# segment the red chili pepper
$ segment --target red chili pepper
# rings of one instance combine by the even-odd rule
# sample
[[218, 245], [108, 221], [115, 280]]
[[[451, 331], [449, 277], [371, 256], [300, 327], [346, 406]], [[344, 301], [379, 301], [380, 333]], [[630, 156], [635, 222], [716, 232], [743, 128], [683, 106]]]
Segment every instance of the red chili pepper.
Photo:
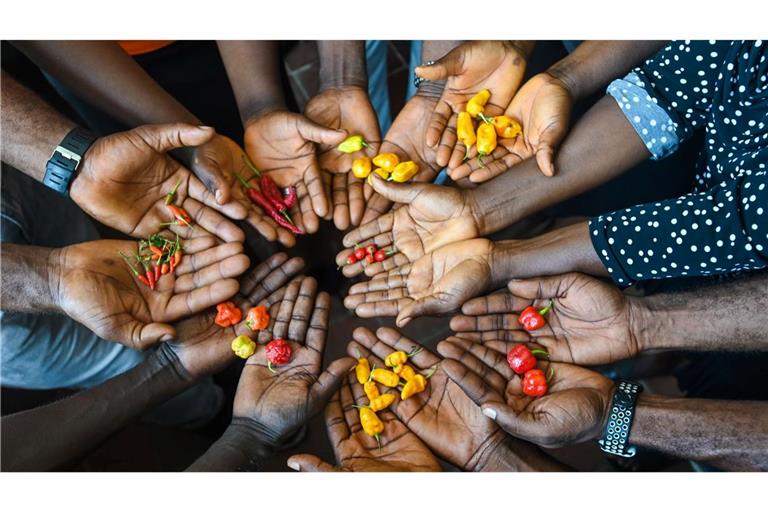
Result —
[[161, 275], [165, 275], [165, 274], [169, 273], [170, 269], [169, 263], [168, 262], [164, 262], [161, 267]]
[[173, 260], [174, 264], [174, 268], [178, 267], [181, 261], [183, 256], [183, 252], [181, 248], [180, 248], [175, 251]]
[[386, 251], [382, 250], [384, 249], [378, 249], [374, 254], [374, 258], [376, 262], [381, 262], [385, 260], [394, 254], [394, 250]]
[[370, 253], [366, 254], [365, 260], [368, 264], [372, 264], [375, 262], [375, 258], [373, 253]]
[[536, 397], [540, 397], [546, 394], [548, 390], [548, 380], [542, 369], [531, 369], [525, 373], [522, 379], [522, 390], [525, 395]]
[[162, 250], [158, 247], [154, 245], [150, 245], [149, 248], [153, 253], [153, 259], [157, 259], [161, 258], [164, 254]]
[[156, 282], [155, 278], [154, 273], [151, 266], [145, 261], [138, 258], [145, 270], [145, 276], [151, 289], [154, 290]]
[[154, 267], [154, 276], [155, 282], [159, 281], [159, 280], [161, 276], [161, 265], [157, 264]]
[[523, 374], [532, 369], [535, 368], [537, 360], [535, 356], [540, 355], [544, 357], [549, 357], [549, 355], [546, 351], [539, 349], [534, 349], [532, 352], [525, 344], [519, 344], [510, 349], [507, 355], [507, 361], [511, 369], [518, 374]]
[[181, 179], [180, 179], [170, 192], [166, 194], [165, 199], [165, 205], [169, 205], [175, 202], [175, 199], [176, 193], [182, 181]]
[[350, 254], [347, 258], [347, 264], [350, 265], [355, 263], [359, 261], [355, 254]]
[[365, 249], [368, 254], [373, 255], [378, 249], [377, 245], [372, 243], [373, 244], [369, 244]]
[[281, 226], [286, 228], [296, 234], [304, 234], [304, 232], [281, 215], [275, 208], [270, 201], [261, 194], [258, 189], [251, 187], [239, 174], [235, 174], [246, 190], [246, 193], [250, 200], [259, 207]]
[[262, 193], [273, 205], [278, 211], [286, 211], [288, 208], [284, 202], [282, 194], [276, 184], [268, 174], [262, 174], [259, 180], [259, 185]]
[[365, 258], [366, 254], [366, 249], [362, 247], [356, 247], [354, 251], [354, 256], [357, 260], [361, 260]]
[[553, 305], [553, 301], [550, 300], [547, 306], [541, 310], [537, 310], [532, 306], [525, 308], [520, 314], [517, 321], [529, 332], [542, 328], [546, 323], [546, 322], [543, 316], [549, 312]]
[[141, 282], [150, 288], [150, 284], [145, 276], [137, 271], [130, 262], [129, 257], [121, 251], [119, 253], [126, 263], [134, 276]]
[[289, 186], [284, 189], [283, 201], [287, 208], [292, 208], [296, 203], [297, 199], [297, 195], [296, 188], [292, 186]]
[[292, 353], [292, 349], [286, 340], [282, 339], [274, 339], [265, 346], [265, 353], [268, 363], [268, 367], [270, 371], [275, 372], [273, 365], [284, 365], [291, 361]]
[[217, 312], [214, 322], [221, 327], [230, 327], [240, 322], [242, 318], [242, 313], [238, 307], [232, 302], [224, 302], [226, 303], [221, 303], [216, 306]]
[[192, 227], [191, 222], [191, 218], [189, 214], [182, 208], [173, 204], [166, 205], [173, 215], [176, 220], [188, 227]]

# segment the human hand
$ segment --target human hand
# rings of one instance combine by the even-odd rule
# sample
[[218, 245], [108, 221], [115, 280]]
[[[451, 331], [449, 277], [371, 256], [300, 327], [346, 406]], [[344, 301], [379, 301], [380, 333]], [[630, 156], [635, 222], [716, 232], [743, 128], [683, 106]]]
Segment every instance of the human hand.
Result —
[[358, 472], [371, 471], [382, 472], [441, 471], [441, 466], [435, 457], [417, 436], [412, 432], [389, 410], [380, 411], [376, 414], [384, 424], [384, 430], [377, 441], [363, 431], [355, 405], [364, 406], [368, 401], [362, 386], [357, 381], [355, 375], [350, 373], [348, 380], [334, 396], [325, 409], [325, 417], [328, 434], [338, 466], [332, 465], [311, 454], [299, 454], [291, 456], [288, 460], [288, 466], [297, 471], [308, 472], [324, 472], [347, 471]]
[[326, 127], [334, 129], [344, 129], [349, 135], [361, 135], [370, 146], [355, 154], [348, 154], [338, 151], [336, 145], [320, 145], [318, 149], [320, 168], [325, 171], [334, 174], [332, 186], [333, 221], [338, 229], [345, 230], [351, 225], [359, 225], [365, 208], [363, 189], [365, 180], [357, 178], [350, 172], [353, 160], [363, 155], [374, 157], [378, 152], [378, 148], [381, 143], [378, 121], [365, 89], [357, 86], [345, 86], [325, 89], [310, 100], [305, 107], [305, 116], [312, 121]]
[[[444, 159], [446, 163], [455, 142], [455, 131], [447, 130], [447, 134], [453, 134], [453, 141], [442, 144], [437, 149], [426, 146], [425, 138], [430, 116], [437, 102], [437, 98], [419, 93], [409, 100], [395, 118], [379, 149], [379, 153], [395, 153], [401, 161], [414, 161], [419, 167], [419, 172], [412, 178], [411, 182], [432, 182], [444, 165], [439, 164], [438, 153], [445, 153]], [[374, 220], [388, 211], [391, 205], [391, 201], [375, 192], [368, 200], [361, 223], [365, 224]]]
[[492, 419], [511, 435], [545, 447], [558, 447], [598, 438], [607, 420], [614, 388], [614, 382], [593, 371], [573, 365], [561, 363], [547, 363], [553, 372], [546, 395], [535, 398], [522, 393], [521, 378], [512, 371], [506, 359], [506, 353], [495, 351], [469, 340], [453, 337], [438, 344], [438, 352], [445, 357], [442, 366], [445, 372], [477, 405], [481, 406], [484, 414]]
[[[443, 361], [428, 350], [423, 349], [408, 360], [408, 364], [421, 374], [438, 368], [428, 380], [427, 390], [401, 402], [399, 396], [389, 408], [399, 420], [428, 446], [439, 457], [466, 471], [481, 471], [496, 458], [498, 452], [507, 449], [504, 445], [506, 436], [499, 427], [482, 414], [481, 410], [468, 397], [442, 370]], [[347, 353], [369, 358], [371, 365], [385, 367], [383, 361], [389, 353], [399, 350], [410, 352], [421, 346], [392, 328], [379, 328], [375, 334], [366, 328], [357, 328], [353, 334], [354, 340], [347, 345]]]
[[304, 227], [308, 233], [316, 232], [318, 225], [318, 217], [324, 217], [329, 211], [328, 199], [324, 188], [316, 154], [316, 144], [337, 145], [346, 137], [346, 130], [333, 130], [319, 125], [298, 114], [282, 111], [272, 111], [257, 116], [247, 121], [245, 131], [245, 149], [254, 164], [260, 171], [267, 172], [280, 187], [296, 186], [300, 201], [310, 203], [313, 216], [304, 215]]
[[[547, 176], [555, 175], [554, 154], [567, 133], [573, 101], [572, 95], [562, 81], [545, 72], [534, 76], [522, 86], [505, 111], [506, 115], [521, 122], [523, 133], [514, 139], [500, 139], [498, 148], [481, 164], [477, 158], [461, 163], [464, 156], [461, 151], [454, 152], [450, 166], [450, 174], [453, 179], [460, 179], [468, 176], [470, 181], [478, 183], [488, 180], [506, 171], [519, 162], [535, 155], [539, 169]], [[476, 150], [469, 155], [475, 158]]]
[[136, 279], [128, 266], [121, 259], [120, 252], [131, 254], [136, 251], [136, 241], [101, 240], [69, 246], [53, 251], [51, 269], [57, 274], [51, 280], [54, 299], [64, 313], [87, 327], [102, 338], [115, 341], [135, 349], [143, 350], [159, 342], [168, 340], [176, 335], [176, 329], [167, 323], [197, 312], [230, 298], [236, 293], [239, 285], [235, 278], [248, 268], [249, 260], [243, 253], [242, 243], [235, 242], [218, 245], [213, 237], [207, 236], [184, 241], [184, 258], [174, 272], [161, 276], [154, 291]]
[[100, 222], [133, 237], [142, 238], [157, 232], [160, 224], [173, 220], [164, 201], [166, 195], [178, 184], [176, 204], [184, 208], [193, 219], [193, 228], [177, 225], [171, 226], [171, 230], [188, 239], [210, 233], [227, 242], [244, 241], [244, 233], [224, 216], [241, 220], [247, 213], [243, 205], [233, 202], [220, 205], [209, 190], [191, 173], [180, 164], [165, 154], [170, 149], [204, 145], [216, 136], [214, 130], [178, 123], [161, 125], [148, 125], [100, 138], [89, 148], [71, 185], [70, 196], [83, 210]]
[[[548, 350], [550, 360], [585, 365], [605, 364], [633, 357], [639, 353], [639, 343], [633, 331], [633, 300], [610, 283], [579, 273], [569, 273], [555, 276], [511, 281], [508, 286], [511, 293], [501, 293], [473, 299], [463, 305], [462, 314], [452, 318], [450, 325], [459, 337], [472, 339], [505, 353], [514, 345], [521, 342], [534, 342]], [[517, 321], [518, 313], [532, 304], [538, 308], [544, 307], [551, 300], [553, 305], [546, 317], [546, 326], [528, 333]]]
[[396, 322], [399, 327], [406, 325], [411, 319], [420, 316], [442, 314], [457, 310], [464, 302], [488, 289], [493, 281], [491, 260], [493, 243], [485, 239], [474, 239], [448, 245], [391, 271], [376, 276], [369, 281], [355, 284], [350, 288], [343, 304], [349, 309], [353, 309], [359, 317], [397, 316]]
[[[253, 332], [242, 322], [230, 328], [224, 328], [214, 323], [216, 310], [199, 313], [176, 324], [177, 333], [174, 341], [166, 343], [177, 356], [186, 372], [194, 378], [198, 378], [218, 372], [237, 358], [231, 348], [231, 342], [236, 336], [245, 335], [254, 338]], [[297, 276], [304, 266], [304, 261], [299, 257], [290, 258], [284, 253], [276, 253], [243, 275], [235, 289], [236, 295], [231, 299], [245, 314], [250, 307], [262, 304], [272, 310], [279, 307], [286, 291], [286, 284]]]
[[[455, 188], [423, 183], [396, 184], [382, 179], [375, 175], [372, 181], [375, 190], [384, 198], [399, 203], [400, 207], [348, 233], [342, 241], [347, 248], [337, 254], [336, 260], [344, 275], [350, 277], [362, 273], [371, 276], [414, 262], [419, 258], [448, 244], [471, 239], [480, 235], [480, 221], [472, 194]], [[383, 261], [365, 265], [361, 262], [349, 265], [345, 264], [348, 256], [353, 252], [356, 245], [364, 247], [374, 242], [379, 248], [389, 251], [395, 251], [391, 257]]]
[[[426, 135], [426, 142], [429, 147], [436, 147], [443, 136], [449, 122], [455, 115], [464, 110], [468, 101], [483, 89], [488, 89], [491, 93], [490, 101], [486, 106], [486, 115], [492, 116], [501, 114], [510, 102], [521, 83], [526, 69], [527, 55], [520, 46], [510, 41], [490, 41], [486, 40], [465, 42], [452, 50], [432, 65], [416, 67], [415, 72], [417, 76], [433, 81], [446, 80], [445, 87], [431, 117]], [[447, 161], [441, 161], [442, 165], [447, 165]]]
[[330, 298], [326, 292], [317, 293], [317, 283], [312, 277], [289, 283], [278, 311], [272, 317], [268, 335], [270, 339], [284, 338], [290, 345], [293, 352], [291, 360], [287, 364], [276, 367], [274, 374], [268, 367], [264, 349], [259, 349], [248, 359], [241, 375], [234, 401], [233, 420], [243, 425], [263, 443], [270, 446], [279, 446], [321, 409], [347, 376], [347, 372], [356, 364], [354, 359], [347, 357], [332, 361], [327, 369], [321, 373], [323, 353], [327, 335]]

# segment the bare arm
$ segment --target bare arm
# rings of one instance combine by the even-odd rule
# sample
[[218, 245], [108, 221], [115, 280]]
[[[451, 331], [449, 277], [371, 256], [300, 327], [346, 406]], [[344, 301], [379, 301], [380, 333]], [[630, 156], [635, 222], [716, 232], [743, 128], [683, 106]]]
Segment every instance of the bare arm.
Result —
[[368, 83], [365, 54], [365, 42], [361, 40], [348, 40], [342, 41], [322, 40], [317, 42], [320, 65], [319, 74], [320, 90], [337, 87], [356, 86], [365, 89]]
[[52, 282], [58, 274], [58, 250], [48, 248], [4, 243], [0, 245], [2, 249], [3, 265], [0, 274], [2, 289], [2, 309], [8, 311], [35, 313], [60, 311], [53, 292], [55, 286]]

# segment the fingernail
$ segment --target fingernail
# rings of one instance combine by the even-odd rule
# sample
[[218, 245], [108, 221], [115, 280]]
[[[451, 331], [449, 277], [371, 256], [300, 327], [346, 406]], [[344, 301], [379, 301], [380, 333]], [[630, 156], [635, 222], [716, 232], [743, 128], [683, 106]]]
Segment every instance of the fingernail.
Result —
[[487, 408], [483, 409], [482, 410], [483, 414], [493, 420], [495, 420], [497, 416], [497, 412], [493, 409]]
[[169, 334], [164, 334], [160, 339], [161, 342], [165, 342], [169, 341], [173, 339], [173, 336]]
[[300, 471], [300, 466], [297, 462], [293, 461], [288, 461], [287, 464], [289, 468], [295, 471]]
[[206, 130], [213, 129], [212, 127], [203, 125], [199, 125], [198, 128], [200, 128], [202, 130]]
[[215, 198], [218, 203], [221, 203], [223, 194], [221, 190], [217, 190], [215, 193]]

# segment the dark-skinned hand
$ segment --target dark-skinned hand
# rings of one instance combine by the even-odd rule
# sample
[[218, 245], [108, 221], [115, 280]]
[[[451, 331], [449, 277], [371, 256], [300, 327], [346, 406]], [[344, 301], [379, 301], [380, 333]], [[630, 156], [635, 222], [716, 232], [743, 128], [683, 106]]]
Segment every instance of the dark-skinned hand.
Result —
[[365, 155], [372, 158], [377, 154], [380, 143], [380, 132], [377, 118], [365, 89], [355, 86], [347, 86], [335, 88], [329, 88], [321, 92], [310, 100], [305, 107], [305, 117], [318, 124], [333, 129], [343, 129], [350, 135], [361, 135], [370, 146], [359, 152], [348, 154], [338, 151], [337, 145], [320, 144], [318, 148], [320, 169], [332, 174], [332, 192], [331, 197], [334, 224], [340, 231], [359, 224], [365, 210], [364, 187], [369, 189], [362, 179], [357, 178], [350, 172], [353, 160]]
[[353, 358], [345, 357], [331, 362], [326, 370], [322, 371], [323, 353], [327, 335], [330, 299], [326, 292], [317, 293], [317, 283], [312, 277], [289, 283], [276, 314], [272, 316], [268, 334], [270, 339], [282, 338], [288, 341], [293, 351], [292, 358], [287, 364], [275, 367], [273, 372], [268, 368], [264, 350], [260, 348], [248, 359], [241, 375], [234, 401], [233, 418], [249, 428], [265, 445], [280, 446], [313, 416], [320, 411], [346, 378], [349, 371], [357, 363]]
[[[450, 325], [459, 337], [468, 338], [483, 343], [489, 347], [506, 353], [516, 343], [533, 342], [547, 350], [552, 361], [589, 365], [605, 364], [633, 357], [639, 352], [639, 345], [632, 328], [632, 299], [610, 283], [579, 273], [570, 273], [547, 277], [511, 281], [508, 286], [511, 293], [500, 293], [473, 299], [463, 305], [462, 314], [453, 318]], [[520, 311], [533, 304], [538, 309], [544, 308], [551, 299], [554, 305], [546, 316], [546, 326], [529, 333], [522, 328], [517, 319]]]
[[159, 125], [148, 125], [100, 138], [88, 150], [71, 185], [70, 196], [84, 211], [102, 223], [132, 237], [142, 238], [158, 232], [160, 224], [175, 220], [164, 202], [166, 194], [179, 184], [176, 194], [176, 204], [187, 210], [193, 221], [193, 228], [180, 225], [171, 226], [171, 230], [187, 239], [211, 234], [227, 242], [244, 240], [244, 233], [225, 217], [244, 219], [247, 211], [241, 203], [231, 202], [221, 205], [214, 199], [214, 195], [192, 173], [165, 153], [170, 150], [205, 144], [215, 136], [213, 129], [178, 123]]
[[369, 281], [352, 285], [343, 304], [362, 318], [386, 316], [397, 316], [396, 324], [401, 328], [415, 317], [447, 313], [458, 310], [463, 303], [490, 288], [493, 279], [491, 261], [493, 243], [486, 239], [475, 239], [448, 245], [391, 271], [376, 276]]
[[[442, 370], [443, 361], [426, 348], [407, 361], [417, 371], [425, 375], [437, 368], [428, 381], [427, 389], [405, 401], [398, 398], [389, 408], [405, 426], [422, 440], [437, 456], [466, 471], [481, 471], [501, 451], [506, 450], [505, 442], [506, 434], [493, 422], [483, 415], [481, 410], [469, 398]], [[421, 346], [392, 328], [379, 328], [375, 334], [366, 328], [357, 328], [353, 334], [354, 340], [347, 345], [347, 354], [368, 357], [372, 366], [384, 367], [383, 361], [389, 353], [399, 350], [409, 352]]]
[[559, 447], [598, 438], [607, 420], [614, 388], [613, 381], [593, 371], [570, 364], [545, 362], [539, 364], [546, 372], [553, 371], [547, 394], [541, 397], [531, 397], [522, 393], [521, 377], [513, 372], [507, 363], [506, 354], [465, 339], [453, 337], [438, 344], [438, 352], [446, 358], [442, 365], [445, 372], [482, 410], [485, 415], [492, 419], [511, 435], [544, 447]]
[[[424, 183], [414, 183], [400, 184], [386, 181], [377, 175], [372, 179], [374, 190], [383, 197], [401, 206], [348, 233], [343, 240], [346, 249], [337, 254], [336, 264], [343, 267], [343, 275], [350, 277], [363, 273], [372, 276], [413, 262], [425, 255], [448, 244], [471, 239], [481, 235], [476, 206], [470, 194], [456, 188]], [[371, 264], [360, 262], [350, 265], [344, 264], [357, 245], [364, 247], [372, 243], [387, 251], [395, 251], [393, 255], [384, 261]]]
[[375, 439], [364, 432], [359, 419], [359, 410], [353, 406], [365, 406], [368, 401], [362, 386], [358, 383], [354, 373], [350, 373], [348, 380], [334, 396], [325, 409], [325, 418], [329, 439], [333, 447], [337, 465], [332, 465], [312, 454], [299, 454], [290, 457], [287, 462], [289, 467], [297, 471], [308, 472], [333, 472], [340, 471], [363, 472], [386, 472], [441, 471], [441, 467], [437, 459], [417, 436], [412, 432], [389, 410], [380, 411], [376, 414], [384, 424], [384, 430], [380, 437], [380, 447]]

